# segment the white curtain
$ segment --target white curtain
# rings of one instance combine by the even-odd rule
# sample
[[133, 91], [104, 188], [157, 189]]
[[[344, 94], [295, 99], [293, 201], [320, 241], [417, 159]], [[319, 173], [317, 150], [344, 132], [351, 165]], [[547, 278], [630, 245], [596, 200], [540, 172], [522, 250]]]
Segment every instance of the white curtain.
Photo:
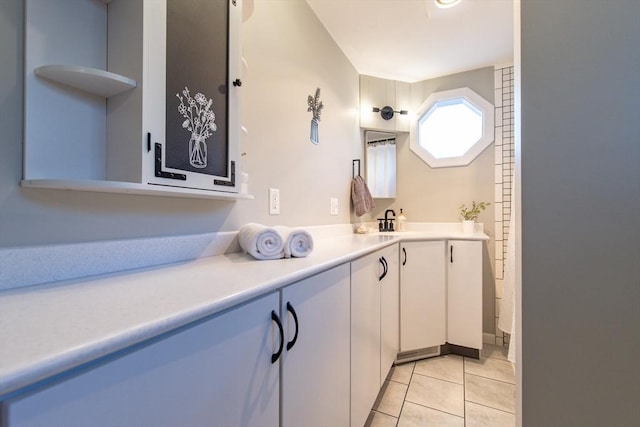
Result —
[[367, 184], [373, 198], [394, 198], [396, 195], [396, 149], [395, 140], [391, 139], [390, 140], [372, 143], [367, 144]]

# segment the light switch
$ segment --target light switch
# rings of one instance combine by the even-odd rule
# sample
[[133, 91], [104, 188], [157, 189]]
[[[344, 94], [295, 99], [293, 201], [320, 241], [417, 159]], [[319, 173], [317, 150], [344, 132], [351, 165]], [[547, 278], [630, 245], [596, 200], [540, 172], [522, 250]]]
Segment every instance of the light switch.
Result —
[[336, 198], [330, 198], [330, 214], [333, 215], [338, 215], [338, 210], [339, 212], [338, 205], [338, 199]]

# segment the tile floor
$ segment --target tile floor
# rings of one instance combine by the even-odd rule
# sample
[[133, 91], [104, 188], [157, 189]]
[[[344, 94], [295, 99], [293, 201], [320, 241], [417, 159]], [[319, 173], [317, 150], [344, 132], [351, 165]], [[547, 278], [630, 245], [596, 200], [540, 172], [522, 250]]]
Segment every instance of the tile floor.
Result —
[[365, 427], [386, 427], [471, 426], [511, 427], [515, 426], [515, 377], [511, 363], [506, 360], [507, 348], [485, 344], [479, 360], [453, 355], [449, 355], [427, 359], [395, 366], [391, 371], [380, 393]]

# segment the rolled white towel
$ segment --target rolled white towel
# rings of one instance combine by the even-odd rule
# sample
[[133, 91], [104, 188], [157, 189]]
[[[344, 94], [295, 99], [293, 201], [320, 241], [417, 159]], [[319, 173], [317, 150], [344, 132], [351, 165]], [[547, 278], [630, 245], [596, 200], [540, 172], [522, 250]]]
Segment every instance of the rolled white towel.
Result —
[[300, 228], [293, 228], [282, 226], [275, 226], [274, 229], [280, 233], [284, 241], [284, 255], [286, 258], [295, 257], [307, 257], [313, 250], [313, 239], [310, 233]]
[[279, 259], [284, 256], [284, 241], [281, 235], [274, 229], [260, 224], [250, 223], [244, 226], [239, 230], [238, 235], [239, 244], [243, 250], [257, 259], [264, 260]]

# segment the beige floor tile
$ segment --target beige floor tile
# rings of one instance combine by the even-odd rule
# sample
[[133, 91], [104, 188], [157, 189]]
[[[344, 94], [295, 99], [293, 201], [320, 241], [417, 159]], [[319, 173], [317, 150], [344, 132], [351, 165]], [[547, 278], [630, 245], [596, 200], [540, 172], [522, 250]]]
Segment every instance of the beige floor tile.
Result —
[[504, 411], [515, 413], [515, 385], [491, 379], [469, 374], [465, 374], [465, 400]]
[[414, 373], [407, 393], [406, 400], [418, 404], [463, 417], [464, 415], [464, 389], [463, 385], [421, 375]]
[[377, 400], [374, 405], [374, 410], [391, 416], [398, 417], [400, 413], [407, 391], [408, 385], [392, 381], [386, 381]]
[[492, 408], [476, 404], [472, 402], [465, 402], [465, 423], [466, 427], [516, 427], [515, 414], [502, 411]]
[[414, 369], [415, 363], [411, 362], [412, 363], [408, 363], [394, 366], [391, 370], [387, 379], [409, 385], [410, 381]]
[[464, 427], [465, 423], [464, 418], [419, 405], [409, 402], [405, 402], [398, 423], [398, 427], [422, 427], [426, 426], [449, 427]]
[[447, 356], [434, 357], [416, 362], [414, 373], [432, 377], [452, 382], [459, 384], [463, 384], [464, 378], [463, 358], [455, 355], [445, 355]]
[[464, 373], [475, 375], [515, 384], [515, 375], [513, 366], [509, 361], [492, 358], [481, 357], [479, 360], [467, 358], [465, 358], [464, 365]]
[[507, 360], [508, 351], [508, 347], [489, 344], [484, 343], [481, 352], [481, 357], [495, 358], [503, 360]]
[[366, 422], [365, 427], [396, 427], [398, 419], [389, 415], [374, 411], [372, 411]]

